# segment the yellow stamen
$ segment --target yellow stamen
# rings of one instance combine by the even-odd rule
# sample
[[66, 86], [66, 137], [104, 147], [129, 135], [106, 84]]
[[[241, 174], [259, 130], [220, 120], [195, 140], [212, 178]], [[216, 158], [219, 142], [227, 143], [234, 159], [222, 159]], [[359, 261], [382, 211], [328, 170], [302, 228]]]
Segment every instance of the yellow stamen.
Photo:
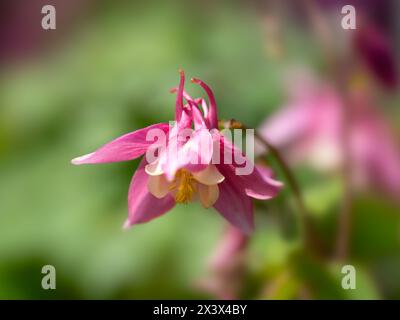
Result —
[[187, 203], [191, 201], [196, 190], [196, 185], [197, 183], [192, 174], [188, 170], [184, 169], [180, 169], [176, 174], [170, 189], [175, 195], [175, 201], [178, 203]]

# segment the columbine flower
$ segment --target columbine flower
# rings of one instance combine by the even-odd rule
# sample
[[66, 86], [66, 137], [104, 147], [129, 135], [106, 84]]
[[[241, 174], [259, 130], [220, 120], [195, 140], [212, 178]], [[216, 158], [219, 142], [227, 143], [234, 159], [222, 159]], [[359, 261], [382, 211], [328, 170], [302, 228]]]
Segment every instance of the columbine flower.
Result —
[[[273, 180], [269, 171], [259, 170], [256, 165], [249, 175], [236, 175], [236, 169], [244, 165], [242, 160], [240, 165], [235, 161], [225, 164], [224, 159], [233, 154], [235, 158], [239, 154], [246, 165], [250, 160], [217, 130], [218, 122], [216, 102], [211, 89], [200, 80], [192, 79], [192, 82], [199, 84], [208, 94], [209, 106], [203, 98], [193, 99], [184, 90], [185, 75], [181, 70], [179, 87], [172, 90], [177, 92], [175, 118], [174, 126], [163, 123], [153, 125], [124, 135], [108, 143], [93, 153], [73, 159], [72, 164], [92, 164], [132, 160], [146, 154], [141, 161], [132, 179], [128, 194], [129, 215], [124, 225], [125, 229], [135, 224], [146, 222], [163, 214], [179, 203], [187, 203], [198, 199], [205, 208], [213, 207], [232, 224], [248, 234], [253, 230], [253, 217], [252, 198], [261, 199], [269, 199], [277, 195], [282, 183]], [[212, 158], [217, 155], [221, 161], [217, 163]], [[158, 137], [156, 142], [148, 136]]]
[[388, 124], [370, 102], [370, 98], [367, 92], [353, 89], [349, 98], [347, 120], [345, 125], [342, 101], [340, 97], [332, 87], [310, 83], [306, 84], [303, 80], [301, 87], [301, 94], [298, 92], [293, 96], [289, 105], [267, 120], [260, 128], [260, 134], [284, 151], [289, 160], [297, 162], [305, 162], [317, 169], [330, 170], [339, 170], [345, 158], [344, 153], [343, 136], [346, 124], [349, 158], [351, 162], [352, 180], [355, 186], [362, 189], [371, 188], [378, 189], [396, 197], [400, 192], [400, 150], [388, 128]]
[[400, 147], [398, 141], [395, 139], [388, 122], [371, 103], [370, 97], [364, 92], [353, 92], [352, 97], [352, 101], [353, 111], [351, 115], [350, 132], [350, 146], [353, 174], [353, 181], [357, 187], [373, 187], [384, 192], [393, 198], [397, 200], [400, 193]]
[[246, 252], [249, 242], [249, 238], [238, 229], [228, 226], [209, 260], [208, 267], [210, 273], [209, 277], [197, 282], [197, 287], [202, 290], [210, 294], [218, 299], [238, 299], [240, 291], [242, 288], [246, 270]]
[[[268, 118], [260, 127], [259, 131], [261, 135], [274, 145], [280, 148], [285, 154], [287, 159], [294, 164], [305, 162], [317, 169], [323, 171], [336, 169], [340, 166], [342, 161], [341, 140], [342, 124], [341, 101], [332, 87], [326, 84], [317, 84], [313, 78], [306, 74], [302, 73], [293, 79], [295, 83], [289, 83], [289, 90], [290, 94], [288, 104], [275, 114]], [[260, 145], [258, 153], [266, 151]]]

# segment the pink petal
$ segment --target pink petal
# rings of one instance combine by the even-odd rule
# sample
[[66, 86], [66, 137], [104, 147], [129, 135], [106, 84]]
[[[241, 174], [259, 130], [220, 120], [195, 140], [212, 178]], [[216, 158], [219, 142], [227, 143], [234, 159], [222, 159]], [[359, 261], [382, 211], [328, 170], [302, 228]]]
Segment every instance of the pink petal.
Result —
[[192, 108], [193, 118], [194, 126], [196, 130], [203, 128], [206, 128], [205, 120], [204, 120], [203, 116], [197, 106], [198, 105], [192, 104], [194, 103], [189, 102]]
[[[196, 103], [200, 104], [202, 108], [205, 120], [209, 118], [208, 113], [208, 108], [207, 104], [205, 100], [201, 98], [197, 98], [199, 99], [196, 99]], [[209, 123], [208, 122], [208, 127], [209, 127]], [[205, 121], [207, 122], [209, 121]]]
[[[199, 98], [195, 99], [193, 99], [184, 89], [182, 92], [183, 97], [185, 100], [193, 102], [197, 104], [199, 103]], [[178, 92], [179, 88], [180, 87], [174, 87], [170, 89], [170, 93], [174, 93]]]
[[[247, 195], [254, 198], [263, 200], [275, 197], [282, 187], [281, 183], [273, 179], [264, 172], [260, 172], [259, 168], [253, 164], [248, 164], [249, 161], [233, 143], [222, 137], [222, 146], [223, 150], [221, 156], [222, 161], [224, 161], [228, 155], [232, 155], [233, 161], [235, 158], [234, 154], [238, 154], [243, 158], [247, 165], [252, 165], [253, 169], [251, 173], [247, 175], [237, 175], [236, 169], [244, 165], [239, 165], [234, 161], [230, 164], [226, 164], [223, 162], [217, 167], [226, 178], [228, 174], [233, 181], [243, 189]], [[220, 170], [224, 170], [224, 173]]]
[[246, 234], [251, 234], [254, 228], [253, 208], [252, 199], [246, 195], [244, 189], [236, 183], [232, 176], [224, 174], [226, 173], [221, 169], [221, 173], [225, 175], [225, 179], [222, 183], [218, 184], [219, 190], [219, 197], [217, 201], [214, 205], [214, 208], [227, 220], [233, 225], [242, 230]]
[[176, 103], [176, 107], [175, 118], [178, 122], [179, 121], [182, 114], [183, 108], [183, 92], [185, 80], [184, 70], [179, 70], [180, 76], [180, 81], [179, 86], [177, 92]]
[[256, 167], [258, 171], [263, 179], [265, 181], [270, 184], [275, 185], [280, 188], [283, 187], [283, 183], [274, 179], [275, 175], [272, 169], [264, 165], [258, 164], [257, 163]]
[[147, 163], [143, 158], [133, 177], [129, 188], [128, 197], [128, 203], [129, 215], [127, 220], [124, 225], [125, 229], [135, 224], [149, 221], [163, 214], [175, 206], [175, 201], [168, 193], [164, 198], [160, 199], [157, 198], [150, 193], [147, 186], [149, 177], [145, 170]]
[[212, 158], [213, 148], [213, 141], [210, 132], [206, 129], [200, 129], [202, 130], [191, 131], [187, 131], [187, 133], [191, 133], [191, 137], [186, 142], [182, 141], [183, 135], [182, 131], [176, 136], [171, 138], [165, 151], [160, 158], [160, 162], [167, 179], [171, 181], [174, 177], [176, 172], [181, 168], [185, 168], [191, 171], [195, 172], [203, 170], [210, 164]]
[[106, 144], [94, 152], [74, 159], [70, 162], [76, 165], [84, 164], [107, 163], [125, 161], [131, 160], [137, 158], [142, 155], [147, 151], [148, 147], [154, 144], [154, 141], [147, 141], [146, 138], [148, 131], [156, 129], [161, 130], [167, 133], [169, 129], [169, 124], [161, 123], [146, 127], [124, 135]]
[[207, 85], [202, 81], [198, 79], [192, 78], [191, 81], [200, 85], [206, 92], [208, 96], [209, 100], [209, 105], [210, 107], [208, 111], [207, 118], [207, 119], [209, 123], [210, 129], [217, 128], [218, 128], [218, 115], [216, 103], [214, 95], [210, 87]]
[[354, 178], [357, 183], [357, 179], [361, 180], [361, 184], [369, 184], [376, 189], [386, 192], [390, 195], [397, 197], [400, 193], [400, 150], [395, 141], [384, 119], [381, 119], [378, 114], [368, 112], [354, 122], [351, 136], [352, 158], [354, 165]]
[[179, 129], [190, 128], [192, 123], [192, 112], [191, 108], [187, 105], [186, 104], [182, 112], [180, 119], [177, 123], [177, 129]]
[[[275, 175], [272, 169], [271, 168], [261, 164], [257, 164], [256, 166], [259, 172], [265, 180], [266, 179], [273, 178]], [[281, 184], [280, 181], [279, 183]]]
[[[260, 135], [274, 145], [285, 151], [285, 155], [289, 162], [294, 162], [309, 161], [313, 165], [318, 164], [319, 167], [323, 168], [335, 165], [340, 156], [337, 152], [337, 144], [339, 143], [342, 123], [342, 109], [341, 102], [336, 92], [330, 86], [321, 86], [315, 87], [304, 88], [305, 92], [296, 95], [292, 100], [288, 106], [279, 111], [265, 122], [258, 131]], [[266, 151], [264, 147], [258, 144], [257, 154]]]
[[284, 108], [275, 115], [271, 117], [262, 124], [259, 130], [260, 135], [273, 144], [281, 147], [286, 146], [296, 140], [300, 139], [305, 136], [313, 125], [313, 120], [315, 120], [315, 111], [311, 105], [305, 104], [295, 104]]

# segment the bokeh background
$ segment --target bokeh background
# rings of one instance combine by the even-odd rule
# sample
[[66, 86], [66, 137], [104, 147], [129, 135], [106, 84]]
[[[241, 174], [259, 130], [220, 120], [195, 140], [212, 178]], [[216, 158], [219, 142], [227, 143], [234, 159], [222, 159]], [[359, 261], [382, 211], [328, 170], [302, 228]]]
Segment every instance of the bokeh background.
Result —
[[[397, 71], [399, 52], [399, 1], [346, 1], [355, 5], [359, 24], [373, 27], [382, 35], [383, 50], [353, 45], [354, 31], [340, 29], [341, 1], [71, 1], [7, 0], [0, 3], [0, 299], [67, 299], [208, 298], [219, 297], [204, 284], [224, 275], [213, 273], [209, 260], [226, 227], [222, 218], [212, 210], [203, 210], [199, 204], [181, 205], [154, 221], [123, 231], [122, 226], [127, 214], [127, 192], [129, 183], [138, 161], [92, 166], [71, 166], [70, 159], [93, 150], [119, 135], [151, 124], [171, 120], [174, 113], [174, 96], [167, 91], [178, 83], [178, 68], [183, 68], [188, 76], [201, 78], [215, 90], [221, 119], [236, 118], [254, 129], [287, 103], [287, 74], [304, 70], [335, 85], [336, 76], [329, 66], [331, 54], [342, 57], [333, 70], [346, 70], [365, 55], [367, 63], [355, 71], [369, 87], [365, 94], [372, 95], [379, 113], [385, 117], [398, 147], [400, 119]], [[350, 234], [345, 257], [335, 260], [334, 255], [340, 209], [345, 190], [339, 174], [323, 174], [302, 163], [292, 169], [300, 183], [309, 215], [313, 221], [325, 252], [319, 257], [314, 257], [304, 249], [298, 228], [298, 215], [291, 192], [286, 188], [275, 200], [256, 204], [256, 231], [242, 255], [244, 271], [234, 275], [241, 287], [233, 296], [254, 299], [400, 299], [400, 211], [397, 203], [400, 194], [388, 196], [379, 192], [354, 192], [352, 197]], [[57, 9], [57, 30], [41, 30], [41, 6], [52, 3]], [[57, 272], [57, 290], [41, 289], [41, 267], [46, 264], [55, 265]], [[353, 264], [357, 271], [357, 289], [344, 291], [341, 286], [341, 266]], [[334, 36], [324, 42], [310, 16], [310, 4]], [[279, 179], [284, 180], [273, 158], [269, 160]], [[202, 94], [193, 84], [186, 89], [196, 96]], [[367, 61], [385, 61], [375, 66]], [[371, 39], [371, 32], [367, 31], [363, 37]], [[384, 53], [376, 58], [375, 51]]]

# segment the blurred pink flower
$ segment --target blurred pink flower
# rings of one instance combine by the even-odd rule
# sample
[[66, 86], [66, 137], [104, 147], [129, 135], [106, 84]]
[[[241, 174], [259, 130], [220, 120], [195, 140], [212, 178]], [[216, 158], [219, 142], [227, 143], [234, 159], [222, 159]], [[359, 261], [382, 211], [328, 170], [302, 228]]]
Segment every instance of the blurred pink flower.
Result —
[[[290, 91], [289, 103], [274, 115], [268, 118], [259, 128], [259, 133], [274, 145], [280, 147], [285, 153], [288, 160], [293, 163], [306, 162], [315, 168], [322, 170], [329, 170], [337, 168], [340, 164], [342, 160], [342, 156], [340, 138], [342, 127], [341, 101], [332, 87], [326, 84], [319, 85], [312, 79], [307, 79], [301, 76], [296, 84], [291, 84]], [[259, 147], [258, 153], [266, 151]]]
[[223, 235], [220, 241], [209, 260], [209, 266], [210, 276], [197, 284], [199, 288], [219, 299], [237, 299], [239, 295], [243, 282], [246, 270], [245, 259], [245, 253], [248, 243], [249, 238], [239, 230], [233, 227], [228, 226]]
[[389, 38], [380, 30], [372, 24], [361, 25], [355, 32], [353, 44], [356, 51], [373, 75], [387, 87], [391, 89], [398, 87], [398, 75], [396, 57], [395, 51]]
[[[345, 131], [344, 108], [341, 98], [334, 88], [326, 84], [318, 84], [314, 81], [302, 81], [295, 90], [288, 105], [264, 122], [259, 129], [260, 134], [269, 141], [283, 150], [287, 159], [293, 163], [307, 163], [314, 168], [325, 171], [334, 170], [339, 170], [345, 160], [343, 137], [348, 141], [349, 157], [351, 164], [352, 181], [357, 187], [378, 189], [392, 195], [400, 194], [400, 154], [399, 147], [388, 128], [388, 124], [370, 102], [369, 95], [364, 91], [354, 91], [350, 96], [348, 106], [348, 123]], [[344, 137], [345, 132], [348, 136]]]
[[350, 134], [349, 138], [351, 155], [353, 180], [356, 185], [361, 188], [369, 187], [373, 189], [378, 189], [386, 193], [394, 198], [398, 198], [400, 191], [400, 150], [399, 143], [395, 138], [390, 128], [389, 123], [370, 102], [369, 96], [365, 93], [361, 92], [354, 92], [352, 98], [352, 108]]
[[[210, 88], [200, 80], [192, 79], [192, 82], [199, 84], [207, 93], [209, 100], [209, 107], [204, 99], [193, 99], [184, 90], [185, 77], [182, 70], [179, 87], [173, 91], [177, 91], [175, 123], [172, 127], [165, 123], [156, 124], [124, 135], [108, 143], [94, 152], [71, 160], [74, 165], [112, 162], [132, 160], [139, 157], [146, 153], [135, 173], [131, 182], [128, 195], [129, 215], [124, 227], [127, 228], [135, 224], [149, 221], [163, 214], [174, 207], [176, 203], [187, 203], [198, 198], [205, 208], [213, 207], [232, 224], [247, 234], [251, 232], [254, 226], [253, 217], [252, 198], [261, 199], [271, 199], [277, 194], [281, 187], [281, 183], [273, 179], [268, 172], [254, 167], [252, 172], [247, 175], [237, 175], [235, 169], [240, 166], [235, 161], [225, 164], [223, 160], [214, 164], [212, 160], [213, 154], [219, 153], [220, 159], [224, 159], [225, 155], [240, 154], [246, 162], [251, 161], [244, 157], [238, 149], [217, 130], [218, 122], [216, 105], [214, 96]], [[166, 134], [166, 147], [160, 149], [160, 145], [146, 139], [148, 132], [155, 130]], [[157, 158], [149, 163], [147, 156], [149, 152], [158, 153]], [[190, 136], [184, 134], [189, 128]], [[190, 129], [194, 124], [194, 131]], [[184, 97], [187, 103], [183, 104]], [[199, 110], [201, 105], [203, 113]]]
[[[0, 64], [5, 65], [9, 65], [16, 62], [23, 63], [30, 60], [31, 58], [47, 52], [65, 39], [88, 14], [95, 2], [91, 0], [71, 0], [67, 1], [61, 0], [31, 0], [27, 1], [21, 0], [16, 0], [12, 1], [0, 1]], [[41, 12], [43, 5], [53, 5], [57, 11], [57, 28], [50, 33], [43, 30], [41, 23], [43, 16]]]

